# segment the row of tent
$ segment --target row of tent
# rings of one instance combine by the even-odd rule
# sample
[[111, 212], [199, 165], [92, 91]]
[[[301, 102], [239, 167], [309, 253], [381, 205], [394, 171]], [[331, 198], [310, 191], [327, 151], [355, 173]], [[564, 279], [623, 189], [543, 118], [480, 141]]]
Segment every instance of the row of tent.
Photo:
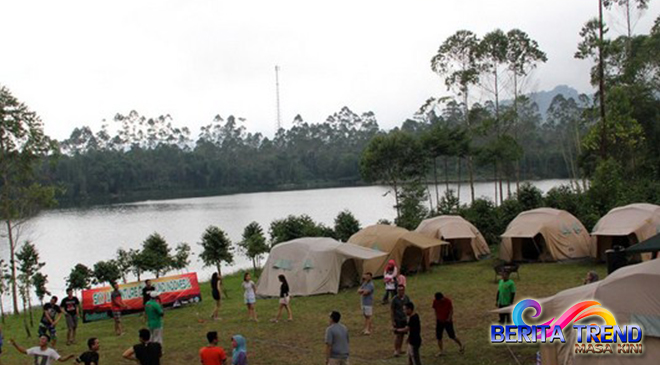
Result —
[[[296, 296], [338, 292], [340, 287], [348, 287], [357, 284], [362, 273], [371, 272], [376, 277], [382, 276], [385, 266], [389, 260], [394, 260], [403, 272], [415, 272], [446, 261], [472, 261], [488, 256], [490, 252], [487, 242], [475, 226], [460, 216], [440, 216], [423, 221], [414, 232], [399, 227], [387, 225], [375, 225], [364, 228], [355, 234], [345, 243], [328, 238], [302, 238], [279, 244], [272, 248], [257, 286], [257, 294], [261, 296], [277, 296], [279, 292], [278, 274], [285, 274], [289, 283], [291, 294]], [[648, 204], [634, 204], [612, 210], [597, 223], [591, 237], [581, 222], [568, 212], [549, 208], [540, 208], [521, 213], [510, 223], [502, 237], [499, 257], [505, 261], [554, 261], [589, 257], [602, 258], [606, 250], [616, 245], [628, 246], [649, 238], [657, 233], [660, 226], [660, 206]]]

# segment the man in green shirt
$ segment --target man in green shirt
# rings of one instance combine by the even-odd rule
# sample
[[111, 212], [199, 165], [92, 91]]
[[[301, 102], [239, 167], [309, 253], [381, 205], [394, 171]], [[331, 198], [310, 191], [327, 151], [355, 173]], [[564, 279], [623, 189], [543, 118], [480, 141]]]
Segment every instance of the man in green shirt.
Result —
[[155, 342], [159, 343], [162, 348], [163, 342], [163, 326], [162, 319], [164, 315], [163, 308], [158, 299], [159, 295], [158, 291], [152, 291], [150, 294], [151, 299], [145, 304], [145, 311], [147, 319], [147, 324], [149, 329], [151, 333], [151, 342]]
[[[509, 279], [509, 272], [505, 271], [502, 274], [502, 278], [499, 282], [496, 303], [497, 307], [500, 308], [506, 307], [512, 305], [514, 301], [516, 290], [515, 285], [513, 281]], [[511, 313], [499, 313], [499, 323], [503, 324], [511, 322]]]

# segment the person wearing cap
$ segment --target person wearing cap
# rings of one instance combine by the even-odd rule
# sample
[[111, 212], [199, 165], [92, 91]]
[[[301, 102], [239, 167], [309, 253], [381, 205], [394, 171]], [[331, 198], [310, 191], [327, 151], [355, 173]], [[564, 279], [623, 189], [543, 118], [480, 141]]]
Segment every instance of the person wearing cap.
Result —
[[146, 303], [145, 308], [145, 313], [146, 313], [148, 329], [150, 330], [151, 334], [151, 342], [155, 342], [159, 343], [162, 348], [163, 342], [163, 326], [162, 319], [164, 315], [163, 308], [159, 301], [159, 297], [160, 293], [154, 290], [150, 292], [150, 300]]

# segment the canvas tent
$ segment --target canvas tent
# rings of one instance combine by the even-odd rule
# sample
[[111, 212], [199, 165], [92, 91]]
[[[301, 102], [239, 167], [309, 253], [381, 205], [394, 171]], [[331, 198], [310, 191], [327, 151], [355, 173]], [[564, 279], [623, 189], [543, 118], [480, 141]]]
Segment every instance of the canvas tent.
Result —
[[415, 232], [429, 237], [439, 239], [450, 243], [446, 245], [432, 249], [430, 259], [432, 263], [438, 263], [444, 261], [469, 261], [476, 260], [491, 253], [484, 238], [476, 227], [460, 216], [450, 215], [443, 215], [422, 221], [415, 231]]
[[660, 232], [660, 206], [651, 204], [639, 203], [616, 208], [610, 211], [598, 221], [592, 232], [592, 242], [596, 249], [593, 256], [601, 260], [605, 261], [605, 251], [616, 245], [624, 247], [628, 247], [651, 238]]
[[586, 257], [590, 256], [592, 251], [589, 234], [580, 221], [568, 212], [549, 208], [540, 208], [521, 213], [510, 223], [502, 237], [500, 248], [500, 258], [505, 261], [556, 261]]
[[427, 237], [418, 233], [411, 232], [403, 228], [389, 225], [372, 225], [361, 230], [349, 238], [348, 242], [388, 254], [386, 256], [365, 261], [363, 268], [364, 272], [370, 272], [376, 277], [382, 276], [386, 264], [390, 259], [394, 260], [400, 268], [405, 268], [409, 273], [430, 267], [430, 250], [449, 243], [436, 239]]
[[362, 261], [381, 257], [385, 254], [355, 245], [342, 243], [329, 238], [302, 238], [278, 244], [272, 248], [257, 285], [257, 296], [279, 296], [280, 284], [278, 280], [279, 274], [284, 274], [289, 284], [291, 296], [303, 296], [328, 293], [336, 294], [341, 287], [348, 287], [358, 284], [361, 276]]
[[[572, 328], [572, 323], [568, 325], [569, 330], [565, 330], [566, 344], [541, 346], [542, 365], [622, 365], [657, 364], [660, 357], [660, 288], [657, 284], [660, 280], [660, 260], [653, 260], [639, 264], [620, 268], [601, 281], [562, 291], [553, 296], [537, 300], [541, 305], [542, 311], [539, 319], [535, 319], [533, 323], [542, 323], [553, 318], [558, 318], [569, 308], [576, 303], [587, 300], [595, 300], [612, 313], [617, 323], [622, 325], [635, 324], [642, 326], [644, 335], [643, 342], [643, 354], [625, 355], [614, 354], [594, 355], [574, 354], [575, 332]], [[585, 324], [595, 323], [594, 317], [587, 317], [579, 323]], [[494, 312], [511, 312], [512, 308], [508, 307]]]

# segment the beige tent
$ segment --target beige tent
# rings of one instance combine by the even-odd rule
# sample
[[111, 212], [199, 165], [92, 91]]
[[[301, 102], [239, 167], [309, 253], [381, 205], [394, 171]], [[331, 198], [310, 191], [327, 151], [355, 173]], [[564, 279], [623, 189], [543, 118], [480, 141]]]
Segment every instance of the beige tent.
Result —
[[372, 225], [361, 230], [349, 238], [348, 242], [361, 246], [387, 253], [387, 256], [365, 261], [363, 266], [364, 272], [370, 272], [376, 277], [382, 276], [386, 263], [393, 258], [399, 267], [407, 269], [408, 272], [413, 272], [430, 267], [430, 249], [449, 244], [437, 239], [427, 237], [418, 233], [411, 232], [403, 228], [389, 225]]
[[[533, 323], [541, 323], [560, 316], [569, 308], [576, 303], [587, 300], [595, 300], [612, 313], [618, 325], [637, 324], [643, 328], [643, 355], [627, 355], [615, 354], [594, 355], [574, 354], [575, 332], [569, 323], [569, 330], [565, 330], [566, 343], [559, 345], [541, 345], [542, 365], [620, 365], [657, 364], [660, 357], [660, 288], [657, 284], [660, 280], [660, 260], [653, 260], [639, 264], [625, 267], [619, 269], [601, 281], [563, 291], [551, 297], [536, 300], [542, 305], [541, 319]], [[581, 323], [586, 324], [594, 323], [592, 317], [584, 319]], [[513, 308], [509, 307], [494, 312], [505, 311], [510, 312]]]
[[284, 274], [289, 284], [291, 296], [303, 296], [328, 293], [337, 293], [340, 287], [348, 287], [358, 284], [361, 276], [362, 261], [381, 257], [385, 254], [355, 245], [342, 243], [329, 238], [301, 238], [276, 245], [271, 251], [257, 285], [257, 296], [279, 296], [280, 284], [278, 278], [279, 274]]
[[477, 260], [482, 257], [490, 254], [490, 250], [484, 238], [476, 227], [460, 216], [448, 215], [444, 215], [425, 220], [417, 227], [416, 232], [431, 238], [435, 238], [449, 242], [451, 244], [431, 249], [431, 263], [437, 263], [448, 260], [455, 261], [468, 261]]
[[660, 232], [660, 206], [651, 204], [645, 204], [633, 204], [613, 209], [600, 219], [594, 228], [592, 234], [592, 241], [595, 248], [593, 256], [605, 261], [605, 251], [616, 245], [627, 247], [651, 238]]
[[588, 257], [591, 253], [591, 248], [589, 234], [580, 221], [568, 212], [549, 208], [540, 208], [521, 213], [510, 223], [502, 237], [500, 248], [500, 258], [505, 261], [555, 261]]

